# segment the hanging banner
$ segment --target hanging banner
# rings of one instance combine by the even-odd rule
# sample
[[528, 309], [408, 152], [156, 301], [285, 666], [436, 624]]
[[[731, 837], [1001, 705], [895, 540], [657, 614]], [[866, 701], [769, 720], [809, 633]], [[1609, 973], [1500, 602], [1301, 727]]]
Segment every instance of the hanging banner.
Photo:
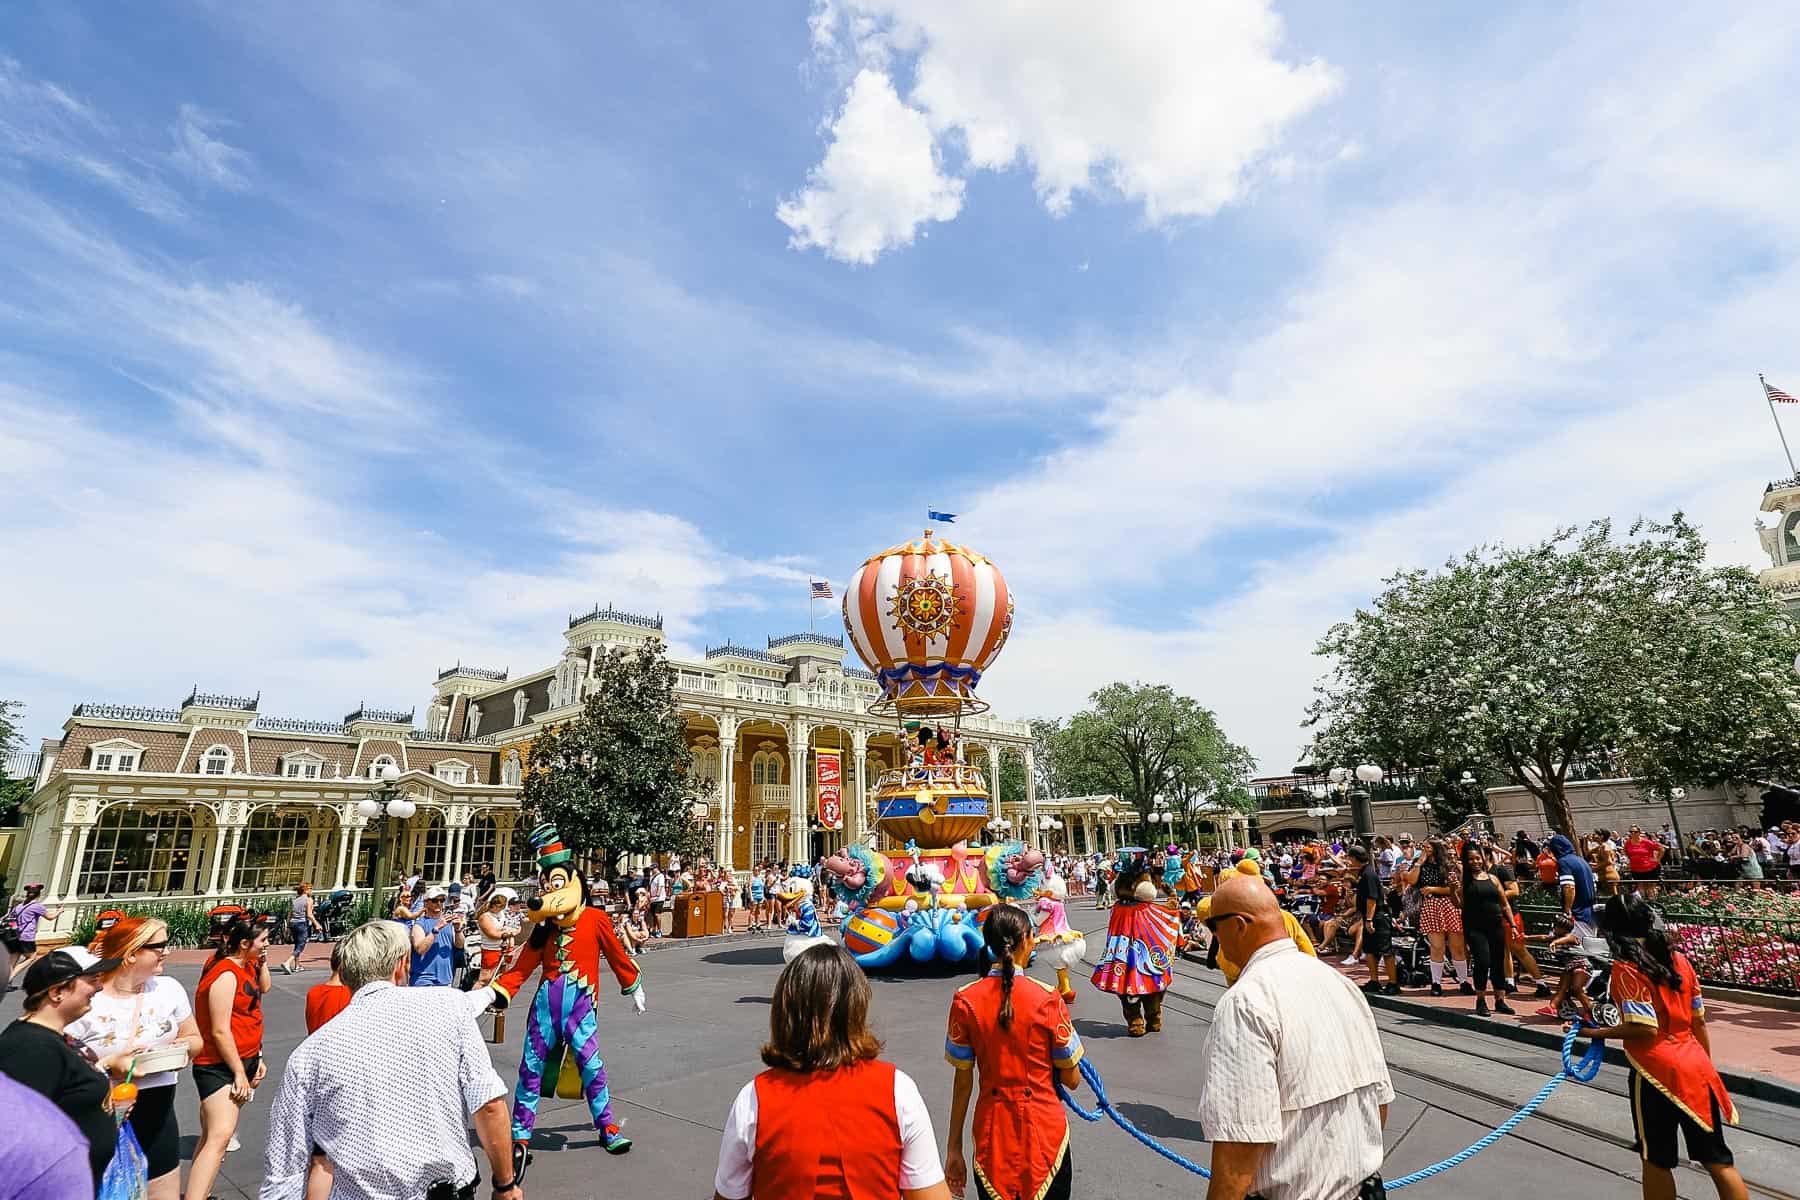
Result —
[[820, 823], [828, 829], [840, 829], [843, 817], [841, 761], [839, 751], [817, 750], [815, 754], [815, 776], [818, 816]]

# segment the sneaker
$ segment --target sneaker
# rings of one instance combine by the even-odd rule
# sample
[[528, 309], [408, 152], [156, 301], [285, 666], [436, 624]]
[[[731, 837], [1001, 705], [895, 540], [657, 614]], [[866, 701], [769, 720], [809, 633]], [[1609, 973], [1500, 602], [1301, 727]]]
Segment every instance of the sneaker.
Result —
[[1486, 1002], [1485, 997], [1478, 998], [1475, 1008], [1476, 1015], [1485, 1017], [1491, 1015]]
[[1538, 983], [1535, 988], [1534, 998], [1543, 999], [1547, 999], [1554, 994], [1554, 990], [1550, 985], [1543, 983]]
[[1361, 989], [1365, 994], [1374, 995], [1382, 994], [1383, 988], [1379, 981], [1375, 980], [1369, 982], [1361, 985]]
[[1503, 1000], [1496, 1000], [1494, 1007], [1494, 1011], [1499, 1014], [1511, 1016], [1516, 1015], [1516, 1011]]
[[227, 1144], [227, 1152], [234, 1152], [241, 1149], [241, 1144], [235, 1133]]
[[1467, 995], [1475, 995], [1475, 990], [1470, 980], [1465, 979], [1460, 982], [1459, 989], [1462, 994]]
[[1341, 965], [1346, 966], [1356, 966], [1360, 960], [1354, 956], [1348, 956], [1341, 960]]
[[1561, 1015], [1557, 1009], [1550, 1005], [1546, 1005], [1539, 1007], [1536, 1011], [1536, 1015], [1552, 1018], [1559, 1018]]
[[1397, 983], [1388, 983], [1382, 990], [1382, 994], [1390, 996], [1397, 996], [1401, 995], [1401, 986]]

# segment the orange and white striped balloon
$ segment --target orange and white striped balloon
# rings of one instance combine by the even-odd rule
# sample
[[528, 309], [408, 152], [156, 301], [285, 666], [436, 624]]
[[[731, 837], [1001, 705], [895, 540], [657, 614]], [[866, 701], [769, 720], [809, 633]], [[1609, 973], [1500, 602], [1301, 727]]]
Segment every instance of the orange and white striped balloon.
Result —
[[880, 683], [884, 696], [903, 712], [920, 715], [944, 713], [980, 706], [974, 699], [974, 687], [1004, 645], [1012, 626], [1013, 600], [1000, 569], [980, 553], [935, 537], [928, 530], [923, 538], [894, 547], [867, 560], [853, 575], [843, 597], [844, 622], [851, 643]]

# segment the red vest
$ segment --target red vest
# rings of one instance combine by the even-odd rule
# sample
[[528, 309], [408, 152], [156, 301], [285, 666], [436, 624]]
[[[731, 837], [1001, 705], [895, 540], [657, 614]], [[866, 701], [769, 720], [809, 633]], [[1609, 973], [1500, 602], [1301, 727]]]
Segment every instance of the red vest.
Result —
[[751, 1200], [784, 1200], [809, 1196], [824, 1200], [894, 1200], [898, 1195], [902, 1143], [894, 1098], [895, 1066], [875, 1059], [827, 1072], [804, 1073], [772, 1068], [756, 1076], [757, 1119]]

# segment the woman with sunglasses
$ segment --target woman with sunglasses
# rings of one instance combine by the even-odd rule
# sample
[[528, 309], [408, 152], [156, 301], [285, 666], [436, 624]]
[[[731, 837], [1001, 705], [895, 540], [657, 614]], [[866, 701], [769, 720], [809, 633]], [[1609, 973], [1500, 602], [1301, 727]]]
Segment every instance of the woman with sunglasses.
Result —
[[169, 950], [169, 930], [162, 920], [124, 916], [97, 938], [92, 949], [104, 960], [118, 960], [122, 965], [102, 977], [102, 985], [86, 1015], [71, 1023], [65, 1032], [91, 1050], [116, 1085], [129, 1078], [137, 1090], [128, 1118], [148, 1161], [148, 1200], [175, 1200], [179, 1195], [180, 1129], [174, 1106], [180, 1065], [161, 1065], [190, 1058], [201, 1048], [201, 1037], [190, 1001], [181, 983], [163, 973]]

